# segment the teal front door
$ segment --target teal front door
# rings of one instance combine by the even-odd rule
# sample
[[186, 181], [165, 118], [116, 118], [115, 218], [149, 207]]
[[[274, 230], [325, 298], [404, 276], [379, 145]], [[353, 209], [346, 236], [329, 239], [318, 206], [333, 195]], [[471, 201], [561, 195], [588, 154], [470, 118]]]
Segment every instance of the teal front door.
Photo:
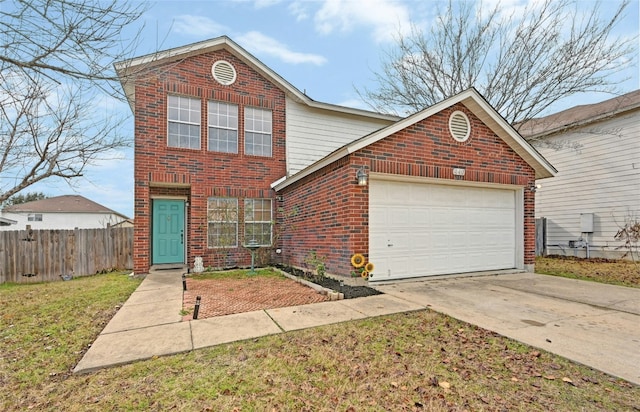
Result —
[[153, 199], [152, 226], [152, 264], [184, 263], [184, 255], [185, 245], [184, 232], [185, 220], [184, 216], [185, 204], [183, 200]]

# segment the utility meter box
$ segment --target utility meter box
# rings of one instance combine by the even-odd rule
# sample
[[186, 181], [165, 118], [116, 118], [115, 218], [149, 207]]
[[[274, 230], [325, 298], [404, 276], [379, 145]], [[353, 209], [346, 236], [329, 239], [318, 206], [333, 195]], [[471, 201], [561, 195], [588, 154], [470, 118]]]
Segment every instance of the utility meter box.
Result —
[[594, 222], [594, 214], [592, 213], [581, 213], [580, 215], [580, 219], [581, 233], [593, 233]]

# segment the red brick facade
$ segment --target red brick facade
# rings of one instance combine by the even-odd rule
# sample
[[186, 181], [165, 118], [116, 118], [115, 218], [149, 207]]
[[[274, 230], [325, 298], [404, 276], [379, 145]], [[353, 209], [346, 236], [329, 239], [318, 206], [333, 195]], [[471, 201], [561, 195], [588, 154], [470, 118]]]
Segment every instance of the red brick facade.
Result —
[[[135, 200], [134, 269], [136, 273], [147, 273], [152, 264], [152, 199], [165, 198], [183, 199], [188, 206], [185, 214], [186, 262], [192, 267], [195, 256], [202, 256], [205, 266], [247, 266], [251, 263], [249, 251], [239, 245], [223, 257], [208, 245], [207, 199], [213, 197], [229, 197], [238, 199], [238, 244], [243, 245], [243, 200], [249, 198], [270, 198], [273, 206], [273, 249], [282, 249], [282, 255], [272, 255], [266, 247], [267, 259], [278, 256], [282, 263], [303, 267], [311, 251], [325, 258], [328, 273], [347, 275], [351, 271], [350, 258], [353, 253], [369, 254], [369, 187], [356, 185], [356, 171], [364, 166], [369, 174], [390, 174], [448, 180], [454, 179], [452, 168], [466, 168], [465, 181], [526, 187], [534, 183], [534, 169], [462, 104], [457, 104], [365, 147], [284, 188], [276, 194], [270, 185], [286, 175], [286, 102], [283, 87], [270, 82], [234, 54], [223, 49], [151, 66], [136, 74], [135, 89]], [[201, 104], [200, 135], [201, 146], [198, 150], [167, 147], [167, 98], [170, 94], [198, 99]], [[229, 154], [207, 150], [207, 101], [229, 102], [238, 105], [238, 154]], [[272, 110], [272, 157], [245, 155], [244, 150], [244, 111], [247, 106]], [[524, 265], [533, 265], [535, 244], [534, 193], [524, 189]], [[449, 136], [448, 119], [454, 110], [464, 111], [471, 122], [471, 137], [462, 144]], [[224, 59], [234, 66], [238, 77], [232, 85], [225, 87], [214, 80], [211, 73], [212, 63]]]
[[[350, 256], [354, 253], [367, 253], [369, 249], [368, 228], [369, 186], [357, 186], [356, 181], [356, 171], [364, 165], [368, 172], [454, 180], [452, 168], [466, 168], [465, 181], [514, 185], [526, 187], [534, 182], [535, 171], [501, 139], [462, 105], [458, 104], [366, 147], [283, 189], [284, 201], [283, 225], [284, 233], [282, 247], [284, 260], [302, 266], [307, 255], [312, 251], [326, 258], [327, 269], [330, 273], [347, 275], [351, 271]], [[535, 257], [534, 192], [524, 190], [524, 265], [533, 265]], [[471, 123], [471, 136], [466, 142], [460, 143], [451, 138], [448, 128], [448, 120], [453, 110], [460, 110], [466, 113]]]
[[[222, 50], [199, 55], [153, 67], [137, 75], [135, 89], [135, 203], [134, 270], [138, 273], [147, 273], [152, 263], [151, 251], [152, 233], [151, 210], [153, 197], [174, 196], [184, 198], [189, 204], [186, 215], [187, 261], [191, 266], [195, 256], [203, 256], [204, 266], [216, 266], [214, 250], [207, 248], [207, 198], [212, 197], [238, 197], [239, 216], [243, 216], [243, 198], [274, 198], [274, 193], [269, 184], [285, 175], [285, 97], [283, 92], [229, 52]], [[196, 98], [201, 101], [201, 148], [196, 150], [167, 147], [167, 98], [169, 94]], [[231, 154], [207, 151], [207, 104], [209, 100], [238, 104], [238, 154]], [[245, 155], [244, 150], [244, 108], [249, 106], [272, 110], [272, 157]], [[222, 58], [230, 63], [236, 68], [237, 80], [231, 86], [224, 86], [216, 82], [211, 75], [211, 65]], [[229, 258], [231, 265], [246, 265], [250, 263], [250, 254], [246, 249], [239, 247], [231, 251]], [[238, 242], [242, 245], [242, 226], [240, 222]]]

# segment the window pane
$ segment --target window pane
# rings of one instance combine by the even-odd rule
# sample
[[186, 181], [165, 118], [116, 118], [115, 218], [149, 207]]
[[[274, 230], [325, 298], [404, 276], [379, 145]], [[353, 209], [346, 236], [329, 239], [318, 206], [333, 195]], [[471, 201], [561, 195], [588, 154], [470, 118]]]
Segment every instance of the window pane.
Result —
[[169, 95], [167, 100], [168, 110], [168, 146], [198, 149], [200, 148], [200, 99]]
[[237, 109], [237, 105], [218, 102], [210, 101], [208, 107], [208, 121], [209, 127], [208, 150], [213, 151], [217, 151], [229, 153], [237, 153]]
[[272, 156], [272, 144], [271, 140], [272, 130], [272, 111], [255, 108], [245, 108], [245, 153], [250, 155], [263, 156]]
[[259, 245], [266, 246], [270, 246], [272, 241], [272, 222], [271, 199], [245, 199], [245, 243], [255, 239]]
[[208, 201], [208, 247], [211, 248], [237, 247], [237, 226], [238, 218], [237, 211], [238, 207], [236, 198], [210, 198]]

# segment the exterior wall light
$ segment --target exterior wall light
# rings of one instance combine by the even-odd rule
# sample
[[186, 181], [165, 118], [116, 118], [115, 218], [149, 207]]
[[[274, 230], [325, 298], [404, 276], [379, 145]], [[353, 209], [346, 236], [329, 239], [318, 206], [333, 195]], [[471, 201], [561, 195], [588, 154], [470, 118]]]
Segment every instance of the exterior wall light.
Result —
[[368, 176], [366, 172], [365, 167], [363, 166], [356, 172], [357, 184], [360, 186], [367, 186], [368, 182]]
[[540, 184], [534, 184], [532, 183], [528, 189], [532, 192], [535, 192], [543, 186]]

